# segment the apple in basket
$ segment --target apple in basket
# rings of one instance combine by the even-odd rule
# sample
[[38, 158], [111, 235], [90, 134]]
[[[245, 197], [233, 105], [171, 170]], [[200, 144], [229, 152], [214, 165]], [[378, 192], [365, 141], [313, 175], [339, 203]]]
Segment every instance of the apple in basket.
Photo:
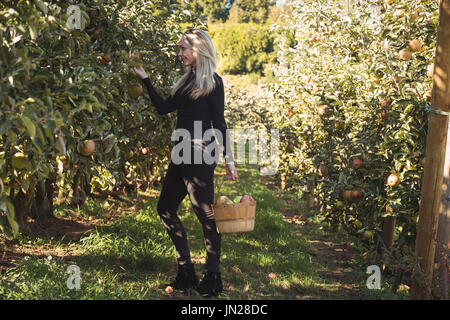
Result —
[[215, 204], [217, 205], [218, 204], [231, 204], [235, 203], [226, 196], [219, 196], [218, 199], [217, 199]]
[[254, 204], [255, 202], [255, 200], [249, 195], [245, 195], [240, 199], [240, 203], [249, 203]]

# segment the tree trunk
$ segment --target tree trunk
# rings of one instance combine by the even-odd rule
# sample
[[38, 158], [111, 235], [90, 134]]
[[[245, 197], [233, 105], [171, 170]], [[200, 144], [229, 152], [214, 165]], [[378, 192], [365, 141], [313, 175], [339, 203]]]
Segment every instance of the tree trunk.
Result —
[[[423, 178], [416, 242], [416, 253], [420, 260], [420, 272], [414, 275], [411, 291], [411, 299], [430, 299], [436, 244], [438, 217], [441, 204], [441, 197], [448, 128], [448, 115], [429, 113], [428, 130], [426, 145], [426, 160]], [[439, 22], [437, 37], [435, 69], [433, 77], [432, 108], [450, 113], [450, 0], [441, 0]]]
[[449, 271], [448, 260], [448, 229], [450, 218], [450, 207], [449, 203], [450, 199], [450, 176], [449, 178], [450, 170], [450, 130], [447, 137], [447, 142], [446, 159], [444, 167], [443, 189], [442, 196], [441, 209], [439, 215], [439, 219], [437, 235], [437, 240], [435, 262], [437, 266], [437, 281], [436, 285], [438, 294], [441, 300], [449, 300], [448, 291], [448, 282], [449, 280], [448, 275]]
[[58, 191], [58, 195], [56, 200], [56, 204], [59, 205], [63, 203], [64, 202], [65, 184], [65, 178], [66, 174], [64, 173], [63, 173], [60, 179], [61, 186]]
[[86, 198], [86, 194], [82, 187], [82, 175], [81, 170], [77, 170], [77, 171], [74, 177], [70, 198], [70, 203], [75, 206], [80, 205], [80, 206], [85, 202]]
[[25, 231], [27, 228], [27, 219], [29, 215], [31, 206], [35, 196], [35, 187], [38, 181], [33, 177], [30, 182], [29, 187], [26, 194], [23, 192], [21, 187], [16, 195], [12, 188], [10, 195], [14, 205], [16, 219], [19, 226], [19, 231]]
[[394, 234], [396, 219], [395, 217], [386, 217], [383, 222], [383, 242], [386, 248], [386, 249], [390, 249], [393, 243], [394, 238]]
[[55, 180], [53, 177], [46, 180], [41, 180], [37, 182], [34, 202], [31, 211], [31, 213], [35, 219], [40, 220], [46, 220], [54, 217], [53, 210], [53, 197]]

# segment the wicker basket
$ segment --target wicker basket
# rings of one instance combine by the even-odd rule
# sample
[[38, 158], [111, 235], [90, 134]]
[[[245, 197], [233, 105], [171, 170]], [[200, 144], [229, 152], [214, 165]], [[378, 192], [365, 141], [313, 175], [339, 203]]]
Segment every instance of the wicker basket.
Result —
[[246, 202], [247, 203], [224, 204], [220, 204], [212, 205], [212, 209], [216, 222], [217, 230], [220, 234], [235, 233], [246, 232], [253, 231], [255, 222], [256, 203], [252, 203]]

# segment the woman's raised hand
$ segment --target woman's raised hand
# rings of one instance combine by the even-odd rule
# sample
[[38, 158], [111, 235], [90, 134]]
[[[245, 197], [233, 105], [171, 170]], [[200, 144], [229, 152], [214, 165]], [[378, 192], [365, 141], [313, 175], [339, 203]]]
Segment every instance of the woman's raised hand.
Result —
[[138, 66], [140, 67], [133, 67], [132, 70], [139, 78], [143, 79], [147, 77], [148, 77], [148, 76], [142, 66]]

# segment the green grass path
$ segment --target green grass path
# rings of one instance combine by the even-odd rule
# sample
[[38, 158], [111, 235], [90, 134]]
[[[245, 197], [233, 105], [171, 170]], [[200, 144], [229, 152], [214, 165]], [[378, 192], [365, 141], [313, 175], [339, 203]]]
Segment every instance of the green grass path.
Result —
[[[19, 251], [21, 247], [34, 248], [36, 252], [43, 248], [40, 255], [24, 254], [25, 258], [14, 267], [3, 273], [0, 285], [0, 298], [9, 299], [198, 299], [195, 295], [186, 295], [176, 292], [167, 295], [162, 288], [174, 276], [176, 271], [174, 250], [156, 212], [158, 191], [138, 195], [140, 200], [130, 199], [136, 206], [136, 212], [123, 210], [112, 222], [96, 229], [78, 241], [61, 241], [46, 237], [21, 237], [15, 245]], [[249, 166], [238, 167], [239, 175], [257, 202], [257, 208], [255, 228], [253, 232], [222, 235], [222, 271], [225, 290], [219, 299], [297, 299], [314, 288], [315, 281], [314, 266], [308, 251], [309, 247], [306, 238], [297, 236], [295, 230], [283, 220], [280, 208], [285, 204], [261, 183], [258, 168]], [[201, 226], [194, 214], [187, 196], [179, 209], [179, 213], [188, 233], [189, 242], [199, 276], [203, 270], [205, 255]], [[90, 200], [78, 210], [82, 217], [94, 216], [97, 220], [110, 218], [113, 205], [100, 200]], [[220, 194], [232, 198], [246, 193], [243, 183], [227, 181], [222, 184]], [[69, 290], [66, 283], [70, 274], [66, 272], [68, 265], [77, 265], [81, 272], [80, 290]], [[217, 166], [216, 174], [223, 172], [223, 166]], [[61, 208], [57, 211], [62, 217], [66, 211]], [[218, 185], [223, 177], [219, 175], [216, 179]]]
[[[7, 269], [0, 277], [0, 299], [202, 299], [194, 294], [187, 295], [176, 291], [169, 294], [164, 291], [164, 284], [170, 282], [176, 274], [175, 252], [156, 211], [159, 190], [150, 191], [129, 197], [127, 202], [122, 201], [90, 199], [78, 209], [61, 206], [56, 211], [60, 219], [81, 219], [87, 223], [95, 221], [97, 226], [78, 240], [71, 240], [42, 236], [23, 236], [12, 242], [10, 251], [21, 252], [21, 257], [12, 268]], [[355, 298], [355, 288], [339, 281], [339, 277], [334, 278], [327, 262], [327, 252], [320, 249], [311, 239], [318, 240], [313, 228], [306, 229], [300, 224], [290, 223], [282, 217], [287, 205], [285, 201], [263, 184], [257, 166], [238, 166], [241, 182], [225, 181], [219, 193], [233, 199], [237, 196], [246, 194], [246, 187], [257, 202], [255, 229], [251, 232], [235, 234], [224, 234], [222, 238], [222, 256], [221, 263], [224, 292], [218, 299], [336, 299]], [[201, 276], [205, 259], [205, 253], [201, 228], [187, 197], [178, 210], [187, 231], [189, 242], [197, 272]], [[71, 265], [77, 265], [81, 272], [80, 290], [68, 289], [67, 282], [70, 275], [66, 269]], [[223, 165], [216, 168], [216, 185], [221, 184]], [[351, 292], [342, 296], [339, 291], [341, 287]], [[323, 278], [324, 271], [331, 273], [331, 278]]]

